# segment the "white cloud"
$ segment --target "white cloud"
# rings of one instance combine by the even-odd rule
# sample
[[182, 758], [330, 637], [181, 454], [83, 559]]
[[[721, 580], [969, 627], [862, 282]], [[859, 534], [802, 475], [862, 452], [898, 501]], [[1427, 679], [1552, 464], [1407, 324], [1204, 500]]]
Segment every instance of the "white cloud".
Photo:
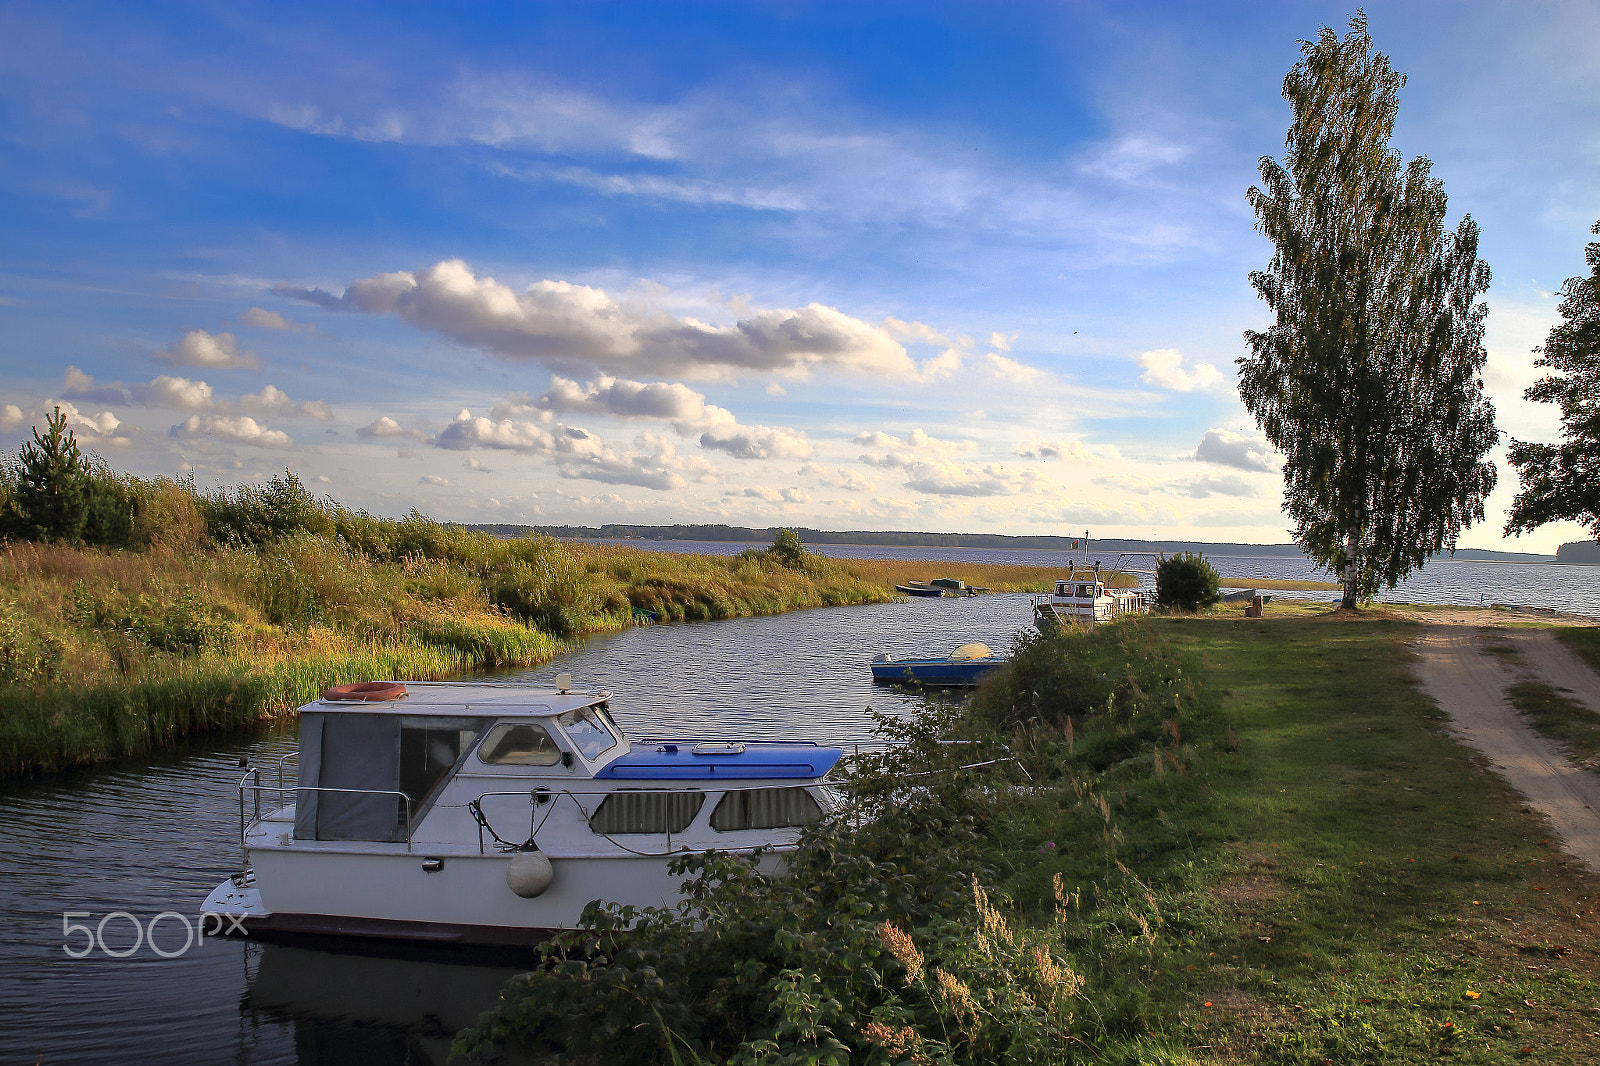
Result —
[[531, 453], [550, 453], [555, 450], [556, 440], [550, 431], [534, 423], [509, 419], [494, 420], [480, 416], [473, 416], [464, 408], [456, 417], [432, 442], [438, 447], [455, 450], [483, 447]]
[[1115, 459], [1120, 457], [1116, 448], [1111, 445], [1090, 446], [1080, 441], [1048, 440], [1035, 440], [1018, 444], [1013, 453], [1024, 459], [1044, 461], [1089, 462], [1106, 459]]
[[950, 347], [939, 354], [924, 361], [919, 369], [922, 381], [933, 381], [951, 377], [962, 368], [962, 356], [958, 349]]
[[927, 324], [917, 321], [907, 322], [891, 316], [883, 321], [882, 328], [892, 336], [904, 341], [947, 347], [952, 346], [952, 341], [943, 334]]
[[1212, 428], [1207, 431], [1194, 454], [1194, 459], [1247, 471], [1276, 472], [1280, 466], [1271, 446], [1264, 438], [1248, 436], [1219, 428]]
[[1183, 357], [1177, 349], [1161, 349], [1145, 352], [1139, 356], [1138, 362], [1143, 371], [1141, 378], [1143, 382], [1173, 391], [1187, 392], [1210, 388], [1224, 384], [1226, 379], [1214, 365], [1209, 363], [1194, 364], [1190, 370], [1183, 367]]
[[813, 454], [813, 448], [802, 431], [785, 428], [728, 426], [724, 431], [708, 430], [699, 437], [700, 446], [708, 450], [720, 451], [739, 459], [807, 459]]
[[315, 332], [315, 327], [309, 324], [296, 323], [277, 312], [253, 306], [240, 315], [239, 321], [242, 325], [281, 332]]
[[555, 375], [549, 390], [534, 401], [517, 395], [491, 409], [491, 418], [511, 419], [532, 414], [546, 422], [555, 414], [579, 414], [625, 418], [649, 418], [671, 422], [678, 433], [687, 436], [698, 434], [700, 447], [742, 459], [809, 458], [813, 449], [803, 432], [781, 427], [741, 426], [729, 410], [705, 402], [705, 396], [679, 383], [647, 383], [605, 376], [583, 384]]
[[869, 492], [875, 490], [876, 484], [855, 470], [847, 467], [825, 467], [812, 463], [806, 463], [799, 468], [799, 476], [809, 478], [822, 487], [842, 489], [853, 492]]
[[948, 460], [931, 460], [915, 462], [907, 470], [906, 489], [930, 495], [975, 497], [982, 496], [1006, 496], [1028, 491], [1037, 483], [1038, 476], [1031, 470], [1018, 470], [995, 464], [982, 465], [964, 464]]
[[258, 393], [242, 395], [237, 402], [241, 409], [254, 412], [309, 417], [322, 421], [330, 421], [333, 415], [327, 404], [321, 401], [311, 401], [296, 403], [283, 391], [268, 383]]
[[468, 456], [463, 462], [464, 467], [475, 472], [488, 474], [494, 472], [488, 468], [477, 458]]
[[671, 442], [652, 434], [642, 434], [636, 442], [642, 450], [634, 454], [618, 455], [607, 449], [560, 462], [557, 471], [565, 478], [595, 480], [603, 483], [632, 485], [658, 491], [671, 491], [686, 488], [689, 481], [710, 482], [715, 480], [715, 468], [701, 458], [679, 456]]
[[157, 360], [173, 365], [196, 366], [210, 368], [243, 368], [260, 369], [259, 359], [254, 352], [238, 350], [236, 339], [231, 333], [212, 334], [202, 329], [194, 329], [166, 348], [155, 350], [152, 354]]
[[423, 441], [428, 440], [428, 435], [420, 430], [403, 428], [395, 419], [388, 416], [382, 416], [371, 423], [356, 430], [357, 437], [366, 439], [407, 438]]
[[1027, 385], [1035, 382], [1045, 376], [1043, 371], [1023, 364], [1006, 356], [992, 352], [984, 355], [984, 362], [991, 375], [1001, 380], [1020, 385]]
[[24, 418], [21, 408], [14, 404], [5, 404], [0, 410], [0, 430], [11, 431], [21, 426]]
[[175, 438], [194, 441], [213, 440], [276, 449], [287, 449], [294, 447], [294, 440], [281, 431], [268, 429], [249, 416], [233, 418], [213, 415], [191, 415], [186, 421], [171, 427], [170, 435]]
[[352, 282], [343, 295], [279, 285], [279, 291], [329, 308], [395, 315], [414, 327], [512, 359], [535, 359], [562, 373], [590, 370], [730, 378], [749, 373], [802, 376], [820, 368], [887, 377], [914, 377], [917, 369], [901, 345], [887, 332], [815, 302], [798, 309], [759, 311], [731, 326], [716, 326], [637, 305], [622, 305], [601, 289], [554, 280], [539, 281], [518, 292], [490, 277], [475, 277], [463, 260], [444, 260], [414, 274], [402, 271]]
[[908, 469], [920, 461], [947, 458], [956, 454], [975, 451], [977, 446], [973, 441], [951, 442], [937, 439], [918, 427], [902, 438], [879, 431], [862, 433], [851, 440], [853, 444], [875, 449], [860, 456], [862, 463], [882, 469]]
[[1207, 473], [1197, 478], [1178, 481], [1169, 487], [1173, 491], [1196, 498], [1205, 498], [1215, 495], [1221, 495], [1235, 497], [1253, 497], [1261, 494], [1255, 484], [1240, 474], [1230, 474], [1222, 475]]
[[152, 380], [148, 386], [136, 386], [133, 391], [139, 402], [146, 403], [152, 406], [203, 411], [217, 406], [212, 388], [208, 383], [174, 376], [162, 375]]
[[418, 483], [439, 487], [452, 487], [452, 482], [441, 476], [430, 474], [425, 474], [418, 477]]

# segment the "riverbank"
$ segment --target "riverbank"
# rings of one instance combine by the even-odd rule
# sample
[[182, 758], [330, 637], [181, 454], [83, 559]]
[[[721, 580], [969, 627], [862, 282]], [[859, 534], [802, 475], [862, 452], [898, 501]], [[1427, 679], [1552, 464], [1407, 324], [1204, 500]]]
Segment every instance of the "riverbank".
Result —
[[[933, 710], [922, 726], [892, 726], [902, 745], [857, 786], [870, 817], [853, 830], [834, 826], [802, 846], [793, 882], [770, 884], [718, 865], [696, 901], [716, 919], [702, 927], [651, 914], [639, 936], [614, 939], [602, 914], [585, 963], [572, 956], [511, 986], [502, 1005], [459, 1044], [468, 1050], [625, 1047], [631, 1062], [716, 1061], [741, 1053], [768, 1061], [1293, 1062], [1584, 1062], [1600, 1026], [1600, 881], [1565, 854], [1543, 820], [1451, 734], [1414, 675], [1419, 626], [1385, 613], [1335, 613], [1305, 605], [1255, 621], [1232, 612], [1197, 618], [1161, 618], [1058, 639], [982, 688], [968, 713]], [[962, 762], [1015, 755], [1030, 777], [999, 769], [953, 773], [952, 750]], [[934, 743], [942, 735], [976, 742], [958, 749]]]
[[1048, 591], [1056, 572], [1048, 567], [966, 564], [949, 573], [917, 560], [830, 560], [803, 550], [753, 549], [734, 556], [680, 555], [535, 538], [510, 542], [413, 518], [318, 534], [302, 529], [257, 545], [214, 546], [196, 540], [180, 550], [158, 544], [144, 551], [13, 542], [0, 549], [0, 682], [0, 778], [51, 772], [153, 750], [198, 733], [242, 728], [290, 713], [330, 684], [387, 677], [426, 680], [477, 670], [545, 663], [585, 636], [641, 623], [697, 621], [774, 614], [811, 607], [884, 602], [898, 598], [894, 584], [949, 575], [998, 591]]

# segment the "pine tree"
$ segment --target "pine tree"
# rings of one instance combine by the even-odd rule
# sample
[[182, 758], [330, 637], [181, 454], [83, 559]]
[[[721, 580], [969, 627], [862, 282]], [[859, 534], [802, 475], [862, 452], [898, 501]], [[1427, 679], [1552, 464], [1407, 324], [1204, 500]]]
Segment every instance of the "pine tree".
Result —
[[[1551, 329], [1535, 365], [1554, 371], [1525, 390], [1524, 399], [1560, 405], [1564, 442], [1554, 446], [1513, 440], [1508, 457], [1519, 473], [1521, 489], [1511, 509], [1504, 532], [1510, 534], [1528, 531], [1548, 522], [1565, 519], [1584, 524], [1595, 538], [1600, 540], [1600, 241], [1587, 244], [1585, 257], [1592, 276], [1571, 278], [1564, 284], [1558, 310], [1564, 321]], [[1600, 235], [1599, 220], [1590, 231]]]
[[79, 542], [89, 517], [93, 488], [90, 464], [82, 454], [65, 416], [57, 407], [47, 421], [48, 432], [42, 438], [35, 426], [32, 441], [23, 444], [17, 462], [17, 481], [15, 500], [20, 535], [26, 539]]
[[1264, 187], [1248, 191], [1260, 228], [1277, 248], [1267, 271], [1251, 273], [1252, 284], [1276, 316], [1267, 332], [1246, 331], [1252, 354], [1239, 360], [1241, 397], [1275, 447], [1285, 454], [1285, 509], [1307, 554], [1343, 574], [1345, 607], [1395, 583], [1442, 549], [1453, 549], [1460, 529], [1479, 519], [1497, 473], [1485, 457], [1498, 439], [1492, 406], [1482, 393], [1484, 307], [1476, 300], [1489, 286], [1489, 268], [1477, 258], [1478, 227], [1467, 215], [1451, 234], [1443, 226], [1447, 199], [1425, 156], [1404, 165], [1389, 145], [1404, 76], [1393, 71], [1385, 55], [1373, 51], [1364, 15], [1357, 12], [1344, 39], [1325, 27], [1315, 42], [1302, 42], [1301, 58], [1285, 78], [1283, 92], [1294, 111], [1284, 164], [1265, 156], [1259, 164]]

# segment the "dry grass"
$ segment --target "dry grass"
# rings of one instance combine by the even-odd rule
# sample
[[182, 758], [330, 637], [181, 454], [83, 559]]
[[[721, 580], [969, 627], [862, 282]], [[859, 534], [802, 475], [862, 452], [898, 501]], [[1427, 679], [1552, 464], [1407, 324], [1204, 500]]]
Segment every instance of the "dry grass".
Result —
[[[1056, 579], [1069, 576], [1064, 567], [954, 562], [947, 560], [855, 559], [830, 559], [831, 564], [854, 573], [863, 583], [885, 587], [940, 577], [957, 578], [977, 587], [985, 587], [997, 592], [1017, 592], [1048, 593]], [[1120, 588], [1137, 587], [1138, 581], [1134, 575], [1104, 571], [1107, 585]]]

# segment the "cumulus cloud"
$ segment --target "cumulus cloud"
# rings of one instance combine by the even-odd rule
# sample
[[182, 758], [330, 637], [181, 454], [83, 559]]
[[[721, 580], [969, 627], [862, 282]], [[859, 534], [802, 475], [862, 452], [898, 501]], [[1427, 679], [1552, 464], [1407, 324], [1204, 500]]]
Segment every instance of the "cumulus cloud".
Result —
[[301, 417], [308, 417], [323, 421], [331, 421], [332, 413], [327, 404], [321, 401], [294, 402], [285, 392], [270, 384], [263, 387], [258, 393], [242, 395], [237, 402], [239, 407], [245, 411]]
[[490, 468], [486, 467], [478, 458], [469, 456], [463, 462], [464, 467], [475, 472], [488, 474], [493, 472]]
[[1191, 369], [1184, 369], [1183, 357], [1177, 349], [1160, 349], [1146, 352], [1139, 356], [1138, 362], [1143, 371], [1140, 379], [1145, 383], [1173, 391], [1188, 392], [1209, 388], [1225, 383], [1225, 377], [1212, 363], [1194, 363]]
[[406, 438], [422, 441], [428, 440], [428, 434], [416, 429], [406, 429], [390, 416], [382, 416], [371, 423], [356, 430], [357, 436], [364, 439]]
[[922, 380], [931, 381], [949, 378], [962, 368], [962, 357], [958, 349], [951, 347], [946, 349], [938, 355], [926, 360], [921, 364], [920, 371]]
[[445, 488], [452, 487], [452, 482], [441, 476], [430, 474], [419, 475], [418, 482], [421, 484]]
[[1037, 381], [1044, 376], [1044, 372], [1036, 368], [1028, 366], [1006, 356], [991, 352], [984, 356], [985, 365], [991, 375], [1001, 380], [1020, 385], [1026, 385]]
[[20, 427], [24, 418], [21, 408], [14, 404], [5, 404], [0, 410], [0, 430], [10, 431]]
[[1086, 462], [1118, 458], [1119, 454], [1113, 445], [1090, 446], [1080, 441], [1048, 440], [1033, 440], [1018, 445], [1013, 453], [1024, 459], [1043, 461]]
[[929, 325], [917, 321], [907, 322], [891, 316], [884, 320], [881, 327], [891, 335], [901, 340], [931, 345], [948, 347], [953, 343], [950, 339]]
[[156, 349], [152, 354], [158, 361], [173, 365], [212, 368], [244, 368], [259, 369], [260, 363], [256, 353], [249, 351], [239, 352], [235, 336], [228, 332], [212, 334], [202, 329], [193, 329], [165, 349]]
[[855, 444], [875, 450], [862, 454], [859, 461], [881, 469], [908, 469], [922, 460], [947, 458], [959, 453], [976, 451], [977, 445], [972, 441], [953, 442], [937, 439], [918, 427], [902, 438], [880, 431], [864, 432], [851, 440]]
[[1180, 481], [1171, 486], [1174, 491], [1196, 498], [1205, 498], [1215, 495], [1221, 495], [1235, 497], [1251, 497], [1259, 494], [1256, 486], [1243, 476], [1238, 474], [1221, 475], [1208, 473], [1197, 478]]
[[74, 366], [67, 366], [63, 395], [72, 399], [99, 402], [119, 402], [184, 410], [230, 412], [238, 409], [257, 414], [274, 414], [295, 417], [310, 417], [325, 421], [331, 420], [332, 413], [328, 405], [320, 401], [295, 403], [281, 389], [269, 384], [254, 394], [247, 394], [232, 402], [217, 397], [213, 387], [206, 382], [169, 375], [158, 376], [148, 383], [124, 384], [120, 382], [96, 383], [93, 377]]
[[632, 454], [619, 455], [607, 449], [560, 462], [556, 468], [562, 477], [593, 480], [609, 484], [632, 485], [658, 491], [671, 491], [685, 488], [690, 480], [708, 482], [715, 480], [715, 470], [709, 463], [696, 457], [679, 456], [671, 442], [653, 434], [642, 434], [636, 442], [642, 450]]
[[741, 427], [734, 425], [723, 431], [708, 430], [699, 437], [701, 448], [723, 452], [738, 459], [775, 459], [782, 458], [805, 459], [812, 455], [813, 449], [804, 432], [786, 428], [774, 428], [762, 426]]
[[918, 461], [907, 468], [906, 489], [931, 495], [977, 497], [1013, 495], [1030, 490], [1037, 482], [1037, 475], [1027, 470], [1017, 470], [996, 464], [977, 465], [960, 463], [950, 460]]
[[779, 489], [767, 486], [753, 486], [738, 490], [727, 490], [726, 496], [758, 499], [770, 503], [803, 505], [811, 502], [812, 498], [797, 488], [787, 488]]
[[483, 447], [531, 453], [549, 453], [555, 450], [555, 438], [549, 430], [532, 422], [509, 419], [496, 420], [480, 416], [473, 416], [464, 408], [456, 417], [432, 442], [438, 447], [455, 450], [465, 450], [474, 447]]
[[1276, 472], [1279, 464], [1270, 445], [1264, 438], [1248, 436], [1217, 427], [1207, 431], [1194, 454], [1194, 459], [1247, 471]]
[[252, 307], [240, 315], [239, 321], [242, 325], [281, 332], [314, 332], [315, 327], [309, 324], [296, 323], [277, 312], [256, 307]]
[[809, 458], [813, 449], [803, 432], [784, 427], [741, 426], [730, 411], [706, 402], [703, 395], [681, 384], [660, 382], [648, 383], [605, 376], [584, 384], [556, 375], [547, 393], [533, 400], [517, 395], [491, 409], [492, 419], [512, 419], [532, 415], [546, 422], [556, 414], [579, 414], [625, 418], [648, 418], [670, 422], [680, 435], [699, 435], [700, 447], [742, 459]]
[[192, 415], [184, 422], [171, 427], [170, 436], [183, 440], [200, 441], [209, 440], [250, 445], [274, 449], [286, 449], [294, 447], [294, 440], [281, 431], [268, 429], [249, 416], [231, 417], [212, 415]]
[[841, 489], [853, 492], [869, 492], [875, 489], [875, 483], [863, 476], [859, 471], [846, 467], [826, 467], [811, 463], [806, 463], [799, 468], [798, 475], [811, 479], [820, 486]]
[[799, 376], [821, 368], [885, 377], [914, 377], [917, 368], [898, 341], [886, 331], [815, 302], [798, 309], [758, 311], [730, 326], [717, 326], [644, 307], [619, 303], [602, 289], [553, 280], [538, 281], [519, 292], [489, 277], [476, 277], [464, 261], [444, 260], [420, 271], [383, 274], [350, 283], [343, 295], [280, 284], [277, 291], [327, 308], [397, 316], [412, 326], [507, 358], [537, 360], [564, 374], [592, 370], [608, 373], [636, 371], [692, 377], [734, 377], [751, 372]]

